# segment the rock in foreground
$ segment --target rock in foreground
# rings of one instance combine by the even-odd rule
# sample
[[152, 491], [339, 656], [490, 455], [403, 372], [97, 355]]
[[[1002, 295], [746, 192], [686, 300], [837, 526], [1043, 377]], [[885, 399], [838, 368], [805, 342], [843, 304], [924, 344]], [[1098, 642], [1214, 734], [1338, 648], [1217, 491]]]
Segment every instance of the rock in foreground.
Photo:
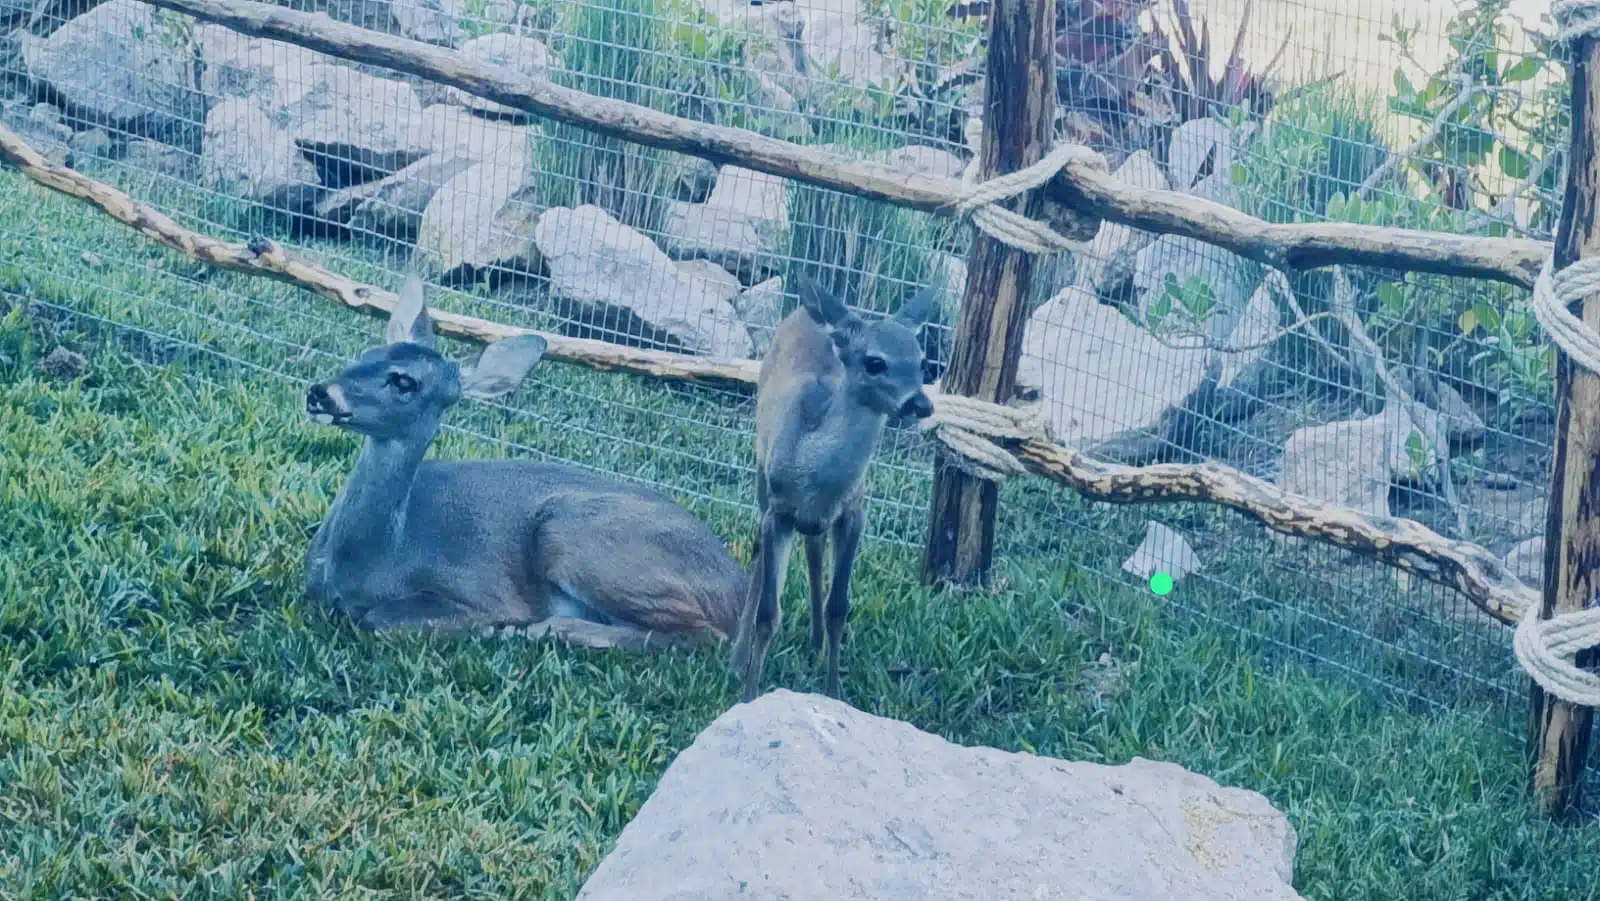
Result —
[[823, 697], [779, 690], [721, 715], [681, 754], [577, 897], [581, 901], [695, 901], [982, 899], [986, 901], [1170, 901], [1174, 899], [1289, 901], [1300, 898], [1290, 886], [1296, 835], [1284, 817], [1257, 793], [1220, 786], [1177, 765], [1140, 760], [1114, 767], [955, 745], [901, 722], [867, 714]]

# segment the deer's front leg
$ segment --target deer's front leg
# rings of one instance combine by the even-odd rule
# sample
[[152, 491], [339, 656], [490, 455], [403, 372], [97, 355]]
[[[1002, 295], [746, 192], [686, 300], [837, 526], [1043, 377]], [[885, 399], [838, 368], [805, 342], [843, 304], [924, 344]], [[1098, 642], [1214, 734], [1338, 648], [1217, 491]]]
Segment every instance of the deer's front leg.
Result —
[[760, 552], [757, 561], [757, 571], [752, 573], [737, 637], [732, 654], [733, 668], [743, 677], [743, 701], [748, 702], [756, 698], [765, 657], [781, 620], [779, 599], [793, 542], [794, 528], [788, 520], [769, 512], [763, 516], [759, 538]]
[[825, 535], [804, 535], [803, 544], [807, 567], [808, 587], [810, 598], [810, 622], [811, 630], [810, 647], [813, 657], [823, 647], [824, 635], [824, 573]]
[[852, 571], [864, 525], [864, 506], [859, 502], [844, 511], [833, 526], [833, 550], [835, 566], [826, 608], [827, 648], [827, 672], [825, 690], [830, 697], [840, 698], [840, 648], [843, 632], [850, 613], [849, 589]]

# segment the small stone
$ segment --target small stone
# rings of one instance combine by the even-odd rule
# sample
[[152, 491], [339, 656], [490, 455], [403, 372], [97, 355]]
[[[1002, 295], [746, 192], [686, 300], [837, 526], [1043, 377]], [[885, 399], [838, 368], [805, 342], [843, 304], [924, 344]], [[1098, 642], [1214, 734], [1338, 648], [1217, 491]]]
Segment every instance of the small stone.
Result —
[[89, 362], [86, 357], [63, 346], [58, 346], [37, 363], [38, 371], [48, 378], [64, 381], [76, 380], [86, 374], [89, 368]]

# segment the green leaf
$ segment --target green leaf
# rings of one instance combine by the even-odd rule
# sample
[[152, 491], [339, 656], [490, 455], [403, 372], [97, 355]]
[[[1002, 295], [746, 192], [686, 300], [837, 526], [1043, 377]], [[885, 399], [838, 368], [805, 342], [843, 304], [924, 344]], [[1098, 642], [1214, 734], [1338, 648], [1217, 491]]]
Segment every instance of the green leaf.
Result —
[[1389, 316], [1397, 316], [1405, 306], [1404, 290], [1401, 284], [1393, 282], [1381, 282], [1376, 289], [1382, 312]]
[[1544, 61], [1541, 57], [1534, 55], [1529, 55], [1524, 57], [1518, 62], [1508, 67], [1501, 76], [1501, 80], [1507, 84], [1515, 83], [1529, 80], [1542, 69]]
[[1329, 219], [1340, 220], [1344, 219], [1344, 213], [1346, 205], [1346, 199], [1343, 192], [1335, 192], [1329, 199], [1326, 205], [1325, 214]]
[[1416, 94], [1416, 89], [1402, 70], [1397, 68], [1393, 74], [1393, 78], [1396, 96], [1406, 102], [1414, 101]]
[[1230, 180], [1234, 186], [1244, 186], [1248, 180], [1248, 171], [1244, 165], [1239, 163], [1234, 163], [1230, 168]]
[[1463, 335], [1470, 335], [1477, 327], [1478, 323], [1475, 309], [1470, 308], [1462, 312], [1458, 318], [1458, 327]]
[[1498, 310], [1488, 304], [1480, 302], [1474, 305], [1471, 311], [1474, 315], [1475, 320], [1489, 333], [1495, 333], [1500, 330], [1502, 318]]
[[1500, 166], [1508, 177], [1519, 180], [1527, 177], [1532, 167], [1532, 161], [1529, 156], [1508, 145], [1501, 145], [1499, 156]]

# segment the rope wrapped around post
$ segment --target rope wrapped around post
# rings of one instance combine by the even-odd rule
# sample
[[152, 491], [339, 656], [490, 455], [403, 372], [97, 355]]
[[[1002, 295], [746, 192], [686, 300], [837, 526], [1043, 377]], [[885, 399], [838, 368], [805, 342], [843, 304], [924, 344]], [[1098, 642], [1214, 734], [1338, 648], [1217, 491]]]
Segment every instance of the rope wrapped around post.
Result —
[[1027, 468], [999, 442], [1008, 441], [1049, 440], [1048, 428], [1037, 406], [1017, 407], [996, 404], [961, 395], [939, 394], [934, 401], [934, 414], [918, 425], [951, 452], [953, 464], [974, 477], [998, 483], [1010, 478], [1029, 474]]
[[974, 155], [961, 176], [967, 192], [954, 203], [954, 209], [987, 235], [1009, 246], [1031, 254], [1044, 255], [1082, 249], [1084, 244], [1061, 235], [1047, 223], [1035, 220], [1007, 208], [1002, 204], [1019, 195], [1043, 186], [1072, 163], [1084, 163], [1100, 169], [1108, 169], [1106, 161], [1100, 153], [1084, 145], [1069, 143], [1059, 144], [1034, 164], [983, 182], [976, 181], [980, 167], [979, 140], [982, 120], [975, 117], [968, 120], [964, 138]]
[[[1576, 655], [1600, 646], [1600, 608], [1591, 600], [1587, 608], [1543, 619], [1537, 607], [1524, 611], [1515, 631], [1513, 649], [1520, 666], [1550, 695], [1577, 706], [1600, 708], [1600, 675], [1577, 667]], [[1577, 366], [1600, 376], [1600, 338], [1569, 307], [1600, 291], [1600, 256], [1580, 259], [1556, 273], [1553, 251], [1545, 260], [1532, 290], [1531, 306], [1538, 323], [1559, 349]], [[1600, 0], [1556, 0], [1550, 14], [1559, 27], [1555, 43], [1565, 45], [1578, 38], [1600, 35]]]
[[[1547, 693], [1575, 705], [1600, 708], [1600, 675], [1577, 667], [1577, 654], [1600, 646], [1600, 607], [1591, 607], [1542, 619], [1537, 608], [1525, 611], [1515, 631], [1513, 649], [1520, 665]], [[1533, 288], [1531, 306], [1538, 323], [1558, 348], [1580, 367], [1600, 376], [1600, 337], [1570, 311], [1570, 305], [1600, 291], [1600, 257], [1583, 258], [1555, 273], [1553, 254], [1547, 257]], [[1600, 1], [1587, 0], [1569, 5], [1592, 8], [1592, 27], [1600, 27]]]

